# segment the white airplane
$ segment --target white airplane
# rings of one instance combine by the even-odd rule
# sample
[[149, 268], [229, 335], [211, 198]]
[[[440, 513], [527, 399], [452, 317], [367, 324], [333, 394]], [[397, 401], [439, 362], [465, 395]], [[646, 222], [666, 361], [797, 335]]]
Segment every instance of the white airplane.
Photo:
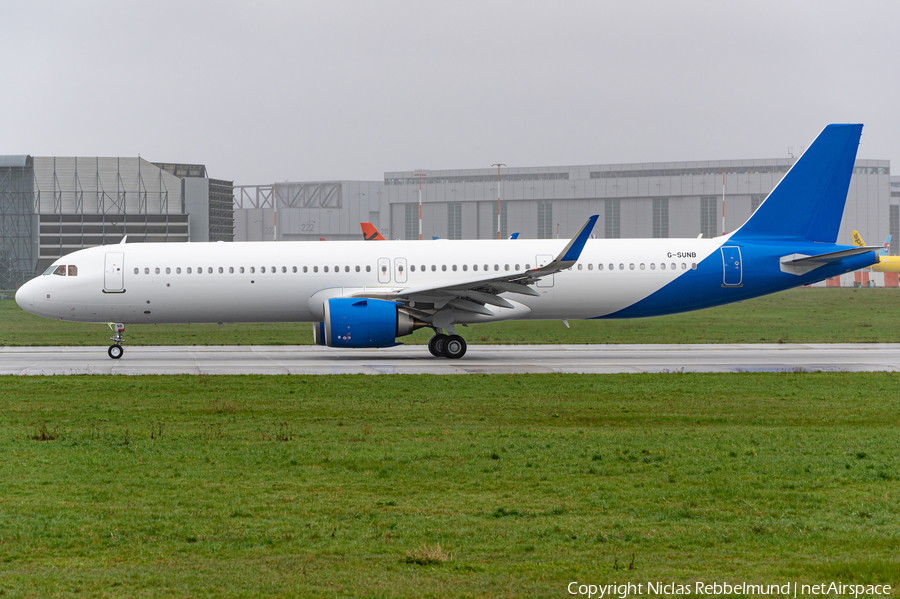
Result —
[[456, 333], [457, 325], [517, 319], [609, 319], [645, 317], [695, 310], [742, 300], [810, 283], [878, 263], [877, 248], [835, 245], [862, 129], [862, 125], [828, 125], [747, 222], [733, 233], [712, 239], [588, 239], [598, 216], [591, 216], [572, 240], [493, 240], [383, 241], [373, 245], [365, 241], [153, 244], [121, 244], [83, 249], [60, 258], [41, 275], [21, 286], [15, 301], [29, 313], [61, 320], [115, 325], [109, 357], [120, 359], [126, 323], [312, 322], [317, 344], [345, 348], [388, 347], [421, 326], [435, 330], [428, 347], [433, 355], [460, 359], [466, 352], [466, 341]]

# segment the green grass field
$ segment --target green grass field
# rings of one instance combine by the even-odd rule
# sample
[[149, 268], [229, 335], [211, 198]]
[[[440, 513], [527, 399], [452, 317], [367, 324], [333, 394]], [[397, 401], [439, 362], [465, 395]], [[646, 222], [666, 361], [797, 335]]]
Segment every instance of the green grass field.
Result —
[[[900, 320], [897, 316], [900, 305], [900, 289], [801, 288], [740, 303], [690, 313], [646, 319], [615, 321], [571, 321], [569, 330], [559, 321], [510, 322], [471, 326], [459, 330], [470, 344], [540, 343], [663, 343], [900, 342]], [[131, 325], [126, 329], [126, 345], [292, 345], [312, 343], [311, 324], [297, 324], [155, 325]], [[0, 302], [0, 345], [103, 345], [111, 334], [105, 326], [54, 321], [34, 316], [23, 311], [11, 300]], [[425, 344], [432, 333], [429, 328], [400, 339], [405, 343]]]
[[892, 374], [742, 374], [729, 375], [282, 377], [0, 377], [0, 597], [565, 597], [568, 582], [722, 581], [768, 583], [833, 581], [889, 584], [900, 585], [900, 378]]

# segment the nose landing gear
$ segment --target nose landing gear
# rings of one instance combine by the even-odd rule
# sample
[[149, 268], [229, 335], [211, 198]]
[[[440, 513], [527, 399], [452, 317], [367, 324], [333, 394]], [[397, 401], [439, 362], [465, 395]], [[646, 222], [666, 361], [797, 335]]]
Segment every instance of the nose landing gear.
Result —
[[125, 325], [121, 323], [109, 323], [109, 328], [114, 331], [114, 336], [109, 339], [115, 343], [108, 348], [108, 356], [113, 359], [118, 359], [122, 357], [124, 350], [121, 344], [123, 338], [123, 334], [125, 329]]

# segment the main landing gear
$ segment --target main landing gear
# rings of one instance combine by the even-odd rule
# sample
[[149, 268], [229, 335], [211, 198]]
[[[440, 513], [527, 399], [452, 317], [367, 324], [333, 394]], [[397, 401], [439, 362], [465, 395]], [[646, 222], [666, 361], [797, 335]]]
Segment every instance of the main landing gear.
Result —
[[123, 334], [125, 329], [125, 325], [121, 323], [109, 323], [110, 328], [114, 331], [114, 336], [109, 339], [115, 343], [108, 348], [108, 356], [113, 359], [118, 359], [122, 357], [124, 350], [121, 344], [123, 338]]
[[467, 345], [464, 339], [458, 335], [447, 335], [442, 333], [438, 333], [429, 340], [428, 346], [430, 353], [436, 357], [444, 357], [452, 359], [457, 359], [464, 356], [467, 349]]

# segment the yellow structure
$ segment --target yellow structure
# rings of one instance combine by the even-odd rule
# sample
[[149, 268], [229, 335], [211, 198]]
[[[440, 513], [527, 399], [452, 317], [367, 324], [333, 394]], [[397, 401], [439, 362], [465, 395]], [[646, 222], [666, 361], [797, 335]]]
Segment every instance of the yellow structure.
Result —
[[[879, 254], [879, 263], [870, 267], [871, 271], [875, 272], [892, 273], [900, 273], [900, 256], [891, 256], [887, 255], [890, 242], [890, 237], [888, 237], [883, 250]], [[852, 230], [852, 236], [854, 245], [865, 248], [865, 244], [857, 230]]]

